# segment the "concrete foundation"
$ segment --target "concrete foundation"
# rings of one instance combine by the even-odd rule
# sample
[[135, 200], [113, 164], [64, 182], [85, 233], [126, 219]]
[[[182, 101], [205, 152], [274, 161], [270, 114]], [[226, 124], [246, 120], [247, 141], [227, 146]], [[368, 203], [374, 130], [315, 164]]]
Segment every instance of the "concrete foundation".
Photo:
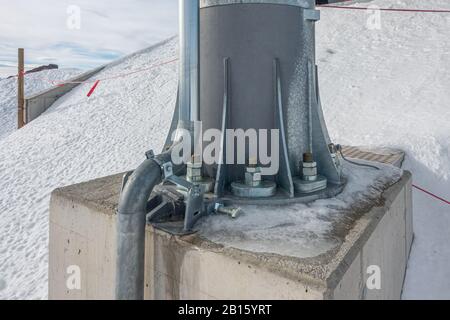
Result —
[[[342, 242], [332, 250], [315, 257], [302, 259], [275, 254], [254, 253], [233, 248], [227, 248], [202, 238], [196, 234], [184, 237], [171, 236], [148, 225], [146, 235], [146, 264], [145, 295], [147, 299], [400, 299], [413, 235], [412, 222], [411, 173], [405, 172], [400, 181], [385, 190], [381, 198], [368, 207], [367, 211], [354, 217], [352, 227], [341, 234]], [[113, 299], [115, 283], [116, 224], [116, 211], [122, 175], [117, 175], [55, 190], [52, 196], [50, 211], [49, 299]], [[368, 280], [375, 279], [380, 270], [380, 289], [365, 285]], [[80, 288], [73, 288], [74, 270], [80, 271]]]

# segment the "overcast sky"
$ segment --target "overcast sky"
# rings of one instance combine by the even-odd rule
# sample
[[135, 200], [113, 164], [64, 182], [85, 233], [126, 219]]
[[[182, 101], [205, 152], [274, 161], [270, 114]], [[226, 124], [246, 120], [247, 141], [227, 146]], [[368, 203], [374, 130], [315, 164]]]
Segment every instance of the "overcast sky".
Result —
[[55, 63], [62, 67], [91, 68], [143, 48], [177, 34], [178, 0], [0, 0], [0, 76], [8, 74], [11, 70], [15, 70], [17, 63], [17, 47], [24, 47], [26, 64], [30, 66]]

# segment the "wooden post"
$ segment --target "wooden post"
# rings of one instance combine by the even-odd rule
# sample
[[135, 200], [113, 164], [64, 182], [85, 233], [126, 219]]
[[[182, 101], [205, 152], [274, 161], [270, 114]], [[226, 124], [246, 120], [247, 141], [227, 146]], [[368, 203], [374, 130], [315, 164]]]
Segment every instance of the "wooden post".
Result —
[[25, 124], [24, 117], [24, 106], [25, 102], [24, 93], [24, 49], [19, 47], [18, 52], [18, 92], [17, 90], [18, 96], [18, 113], [17, 117], [18, 121], [18, 129], [22, 128]]

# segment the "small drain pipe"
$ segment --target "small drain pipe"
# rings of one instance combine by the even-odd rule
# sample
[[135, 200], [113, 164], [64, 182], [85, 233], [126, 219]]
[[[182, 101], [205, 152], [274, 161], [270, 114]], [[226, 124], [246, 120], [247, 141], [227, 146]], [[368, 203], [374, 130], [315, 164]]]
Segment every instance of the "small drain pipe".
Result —
[[[164, 175], [162, 171], [161, 164], [171, 162], [170, 150], [151, 159], [145, 160], [133, 173], [128, 179], [121, 193], [118, 210], [117, 233], [116, 287], [116, 300], [142, 300], [144, 297], [144, 269], [145, 247], [146, 208], [148, 200], [153, 189], [157, 184], [161, 183]], [[182, 167], [178, 166], [174, 168], [174, 172], [179, 171]]]

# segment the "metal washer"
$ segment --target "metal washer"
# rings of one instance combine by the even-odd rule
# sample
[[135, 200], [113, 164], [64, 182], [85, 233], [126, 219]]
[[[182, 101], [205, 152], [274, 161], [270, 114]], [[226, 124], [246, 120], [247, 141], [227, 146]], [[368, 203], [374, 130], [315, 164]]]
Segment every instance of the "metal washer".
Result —
[[245, 198], [265, 198], [274, 196], [276, 194], [277, 186], [276, 182], [270, 181], [262, 181], [260, 186], [250, 186], [241, 181], [231, 183], [231, 190], [234, 196]]
[[327, 188], [327, 184], [328, 182], [326, 177], [319, 175], [318, 175], [316, 180], [314, 181], [306, 181], [299, 177], [294, 177], [293, 180], [294, 187], [296, 192], [302, 194], [304, 194], [313, 193]]

